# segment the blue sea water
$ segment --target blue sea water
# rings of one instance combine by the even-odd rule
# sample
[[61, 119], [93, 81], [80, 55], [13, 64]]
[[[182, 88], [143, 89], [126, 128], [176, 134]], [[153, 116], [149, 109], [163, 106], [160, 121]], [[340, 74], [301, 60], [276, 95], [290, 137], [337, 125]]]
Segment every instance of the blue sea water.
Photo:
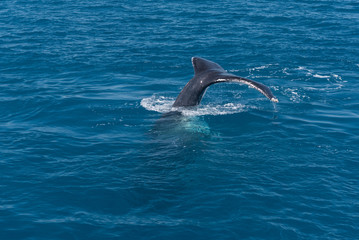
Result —
[[[359, 4], [357, 0], [281, 1], [255, 0], [192, 1], [62, 0], [1, 0], [0, 8], [0, 239], [274, 239], [359, 239]], [[258, 81], [270, 87], [280, 103], [273, 104], [257, 91], [240, 84], [219, 84], [211, 86], [198, 109], [184, 110], [182, 117], [163, 117], [182, 88], [193, 75], [191, 56], [200, 56], [216, 62], [231, 73]]]

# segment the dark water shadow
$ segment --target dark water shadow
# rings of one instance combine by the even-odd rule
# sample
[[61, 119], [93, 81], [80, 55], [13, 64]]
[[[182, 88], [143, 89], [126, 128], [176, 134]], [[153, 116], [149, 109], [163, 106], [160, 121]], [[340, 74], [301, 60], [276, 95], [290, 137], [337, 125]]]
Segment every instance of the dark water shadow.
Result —
[[184, 116], [179, 112], [171, 112], [162, 115], [155, 123], [153, 127], [144, 136], [148, 139], [144, 144], [139, 156], [138, 166], [134, 169], [131, 179], [132, 196], [139, 205], [145, 211], [167, 214], [166, 211], [174, 205], [181, 195], [186, 194], [195, 176], [193, 173], [197, 161], [203, 160], [206, 156], [206, 150], [212, 135], [208, 125], [202, 117], [190, 117]]

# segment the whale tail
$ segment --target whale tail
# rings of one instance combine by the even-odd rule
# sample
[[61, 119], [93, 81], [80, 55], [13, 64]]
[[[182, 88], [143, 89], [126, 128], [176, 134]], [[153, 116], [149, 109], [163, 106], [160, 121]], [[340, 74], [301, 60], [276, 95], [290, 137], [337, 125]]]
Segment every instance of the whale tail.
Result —
[[181, 91], [173, 105], [173, 107], [184, 107], [195, 106], [199, 104], [206, 90], [210, 85], [223, 82], [237, 82], [246, 84], [260, 92], [270, 100], [274, 102], [278, 102], [278, 100], [273, 94], [269, 88], [263, 84], [249, 79], [244, 78], [228, 73], [218, 64], [208, 60], [202, 58], [196, 57], [192, 57], [192, 63], [194, 70], [194, 76], [186, 85]]

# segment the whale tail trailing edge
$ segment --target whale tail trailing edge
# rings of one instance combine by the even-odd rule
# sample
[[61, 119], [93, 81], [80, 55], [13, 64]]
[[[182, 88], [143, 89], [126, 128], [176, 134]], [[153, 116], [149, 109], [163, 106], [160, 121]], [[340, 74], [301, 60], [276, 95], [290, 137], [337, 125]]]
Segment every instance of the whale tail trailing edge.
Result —
[[278, 102], [278, 100], [273, 94], [269, 88], [263, 84], [252, 80], [240, 77], [234, 75], [226, 72], [220, 65], [211, 61], [201, 58], [197, 57], [193, 57], [192, 62], [194, 70], [194, 76], [186, 85], [181, 91], [173, 105], [173, 107], [188, 107], [195, 106], [199, 104], [206, 90], [210, 85], [223, 82], [238, 82], [246, 84], [252, 87], [260, 92], [270, 100], [274, 102]]
[[269, 88], [263, 84], [252, 80], [240, 77], [230, 74], [220, 74], [222, 75], [218, 77], [213, 84], [215, 83], [226, 82], [236, 82], [243, 83], [259, 91], [260, 92], [270, 100], [273, 102], [278, 102], [278, 100], [273, 94]]

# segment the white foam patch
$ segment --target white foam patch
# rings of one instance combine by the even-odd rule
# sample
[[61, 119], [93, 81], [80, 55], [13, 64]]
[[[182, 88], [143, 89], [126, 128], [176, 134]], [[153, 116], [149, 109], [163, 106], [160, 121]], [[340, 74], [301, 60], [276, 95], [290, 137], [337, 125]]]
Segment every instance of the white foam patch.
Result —
[[248, 108], [245, 106], [241, 104], [227, 103], [228, 104], [220, 105], [202, 105], [198, 107], [195, 109], [180, 109], [183, 115], [188, 116], [193, 116], [214, 115], [222, 115], [233, 114], [246, 111]]
[[337, 90], [342, 89], [344, 85], [342, 84], [336, 83], [334, 84], [330, 84], [332, 85], [327, 84], [321, 87], [303, 87], [304, 90], [315, 92], [319, 91], [326, 92], [333, 90]]
[[337, 75], [339, 74], [332, 73], [328, 73], [324, 74], [320, 72], [316, 72], [315, 70], [309, 69], [305, 67], [301, 66], [295, 68], [291, 71], [290, 69], [286, 68], [285, 68], [281, 71], [287, 75], [293, 75], [304, 74], [305, 76], [317, 78], [321, 79], [325, 79], [329, 82], [341, 82], [342, 80], [341, 76]]
[[262, 65], [264, 66], [255, 67], [248, 70], [252, 71], [259, 70], [268, 68], [273, 64], [266, 64], [268, 65]]
[[162, 96], [158, 96], [154, 95], [150, 97], [142, 99], [140, 105], [141, 103], [141, 106], [150, 111], [155, 111], [161, 113], [165, 113], [171, 111], [172, 107], [172, 103], [173, 104], [175, 99]]
[[313, 74], [313, 77], [318, 78], [323, 78], [328, 79], [332, 76], [327, 75]]
[[176, 99], [160, 96], [152, 95], [151, 97], [145, 98], [141, 100], [141, 106], [150, 111], [155, 111], [160, 113], [164, 113], [172, 111], [180, 111], [183, 115], [188, 116], [192, 116], [215, 115], [222, 115], [233, 114], [246, 111], [249, 109], [258, 109], [258, 107], [252, 106], [248, 106], [238, 103], [227, 103], [223, 105], [200, 105], [194, 108], [173, 108], [172, 105]]
[[303, 101], [304, 100], [308, 100], [311, 98], [304, 93], [301, 93], [299, 89], [297, 88], [288, 88], [284, 91], [284, 95], [285, 95], [293, 102], [298, 103]]

